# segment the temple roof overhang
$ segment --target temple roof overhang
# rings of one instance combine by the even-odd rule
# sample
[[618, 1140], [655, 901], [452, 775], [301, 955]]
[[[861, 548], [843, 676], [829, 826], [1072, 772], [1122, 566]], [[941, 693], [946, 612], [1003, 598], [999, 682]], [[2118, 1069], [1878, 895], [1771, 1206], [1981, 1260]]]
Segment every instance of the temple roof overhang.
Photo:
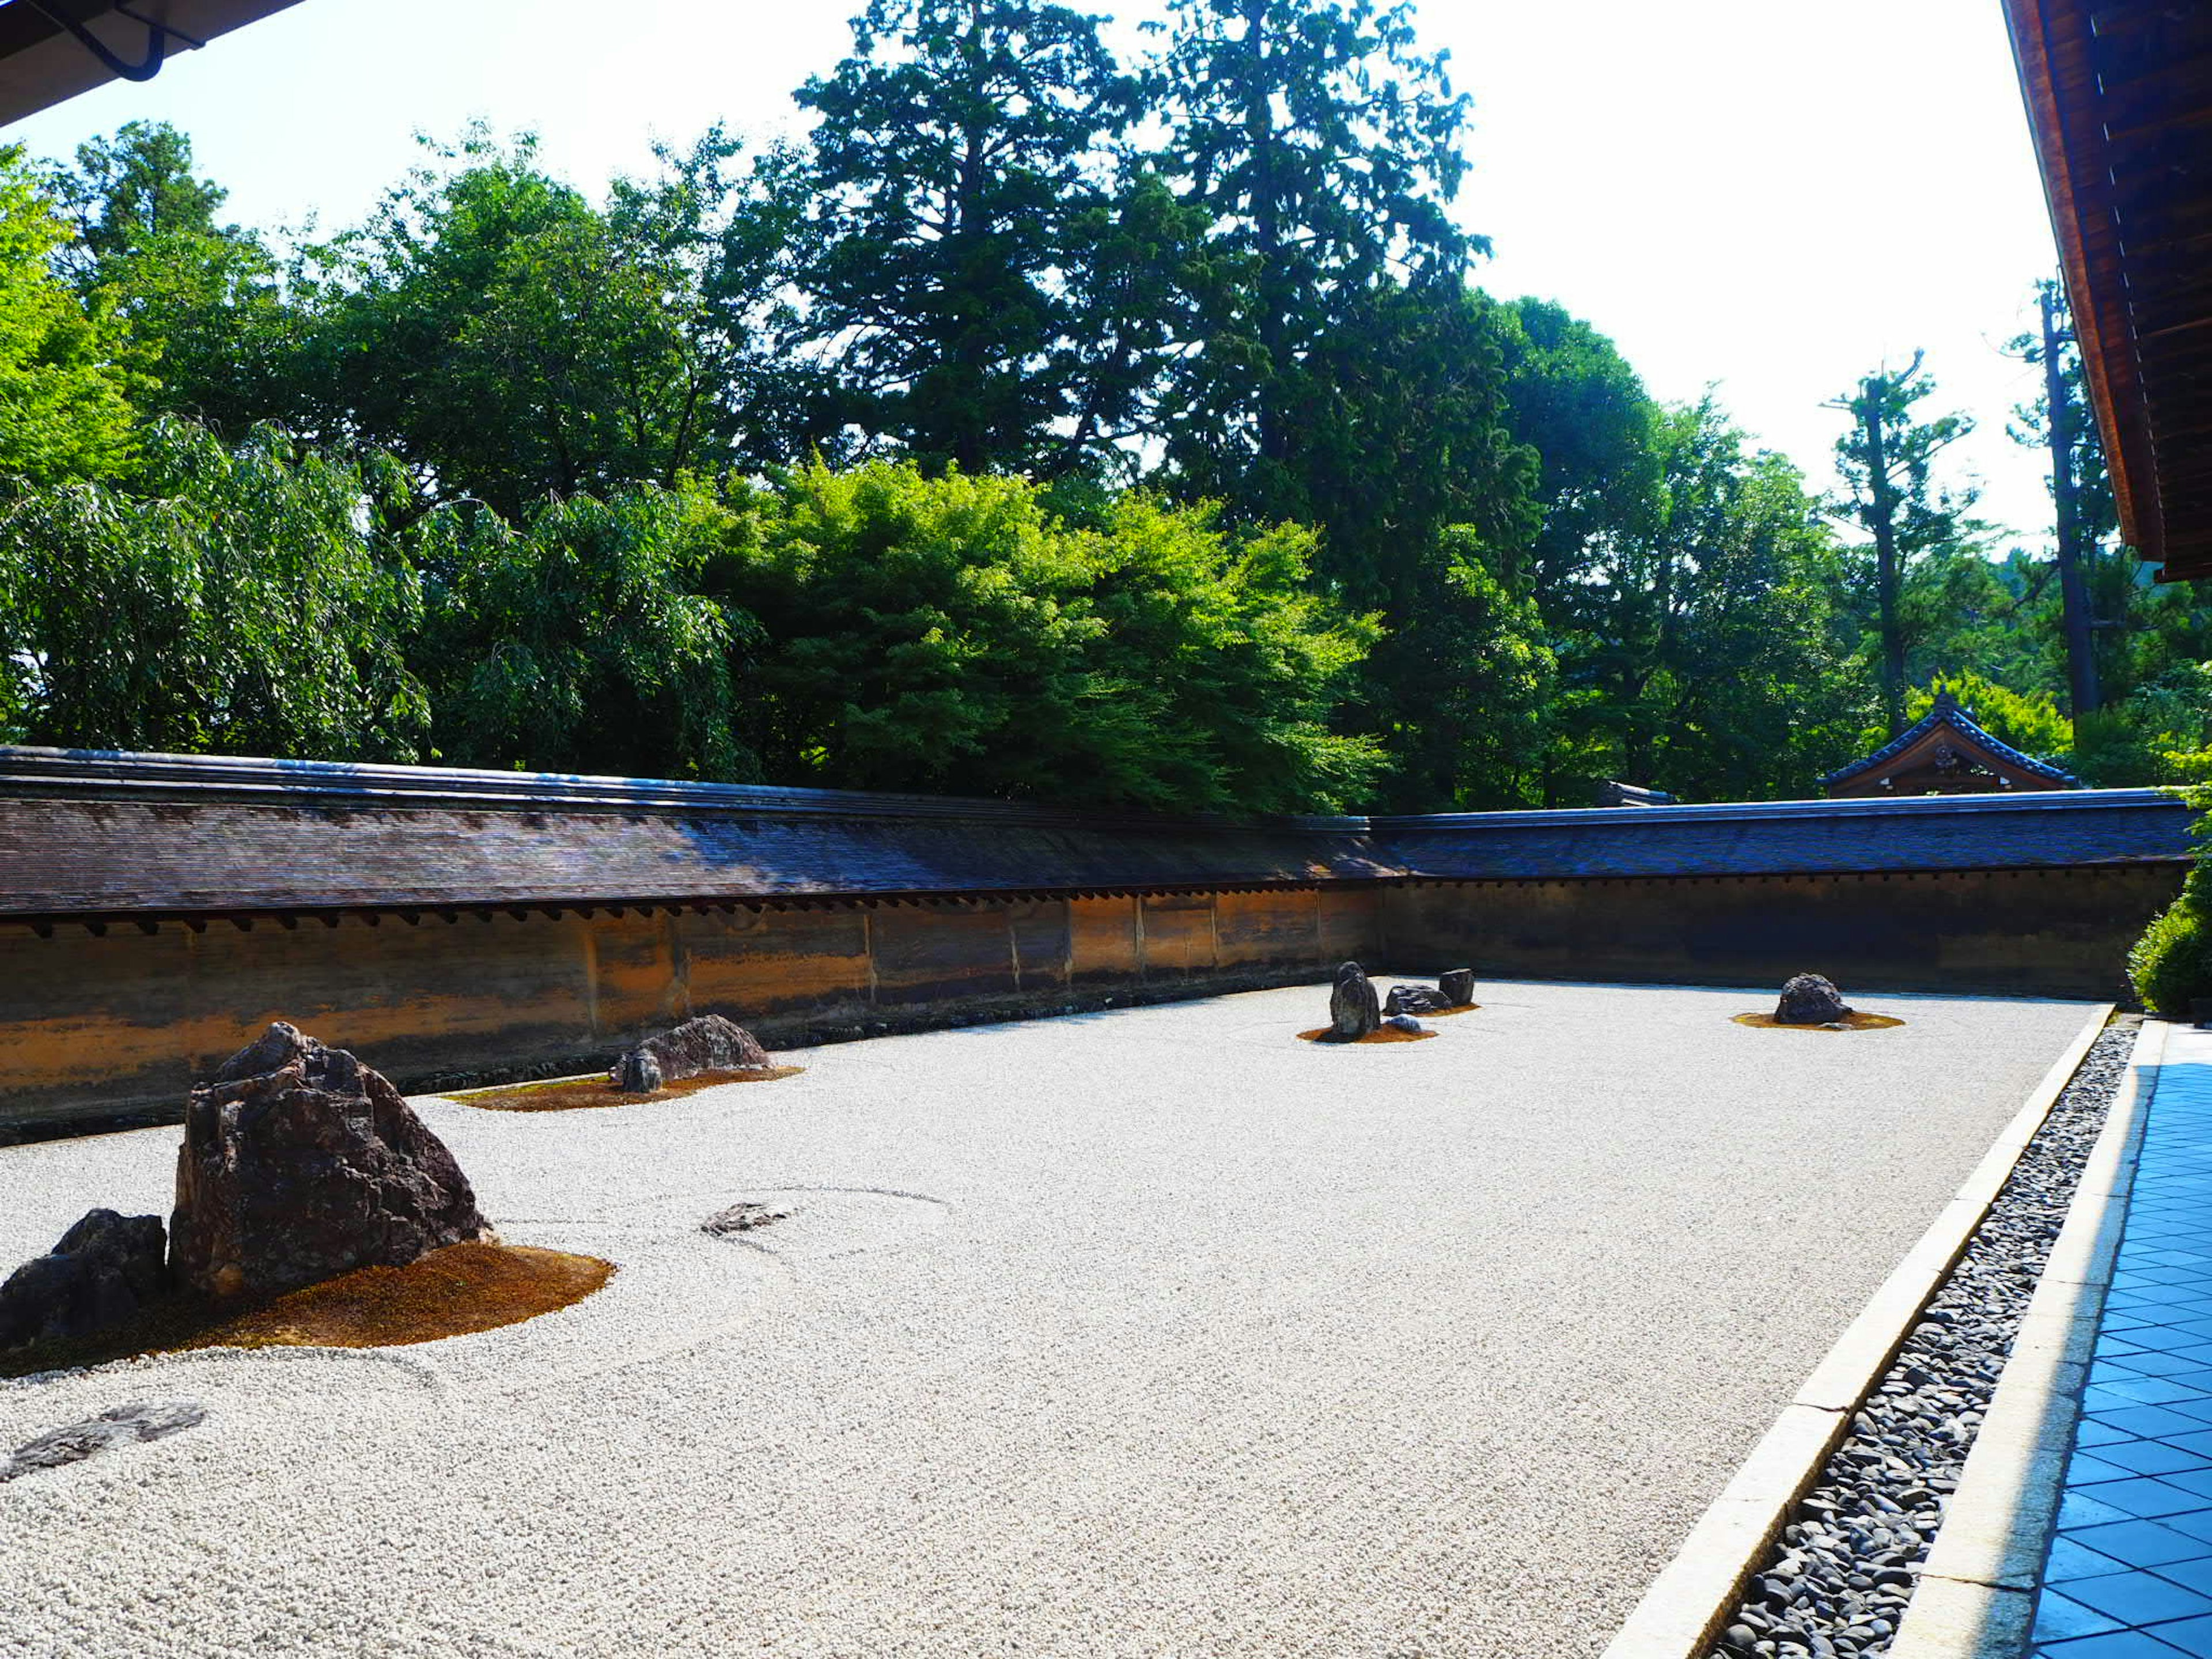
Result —
[[[173, 56], [292, 5], [297, 0], [0, 0], [0, 127], [116, 79], [150, 80]], [[314, 73], [314, 65], [302, 65], [302, 74]]]
[[2212, 576], [2212, 6], [2138, 0], [2002, 0], [2092, 398], [2103, 437], [2124, 538], [2167, 579]]

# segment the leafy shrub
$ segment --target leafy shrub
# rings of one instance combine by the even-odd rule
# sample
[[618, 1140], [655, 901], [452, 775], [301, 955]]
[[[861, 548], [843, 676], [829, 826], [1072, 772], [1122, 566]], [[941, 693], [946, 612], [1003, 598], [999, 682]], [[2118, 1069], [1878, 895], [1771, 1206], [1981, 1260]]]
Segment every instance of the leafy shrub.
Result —
[[[2200, 850], [2197, 864], [2186, 880], [2180, 896], [2153, 920], [2129, 952], [2128, 971], [2137, 996], [2148, 1010], [2169, 1016], [2186, 1015], [2193, 998], [2212, 997], [2212, 870], [2206, 866], [2207, 850]], [[2188, 792], [2189, 804], [2201, 811], [2212, 806], [2212, 789], [2200, 788]], [[2200, 837], [2212, 826], [2212, 820], [2200, 819], [2195, 828]]]

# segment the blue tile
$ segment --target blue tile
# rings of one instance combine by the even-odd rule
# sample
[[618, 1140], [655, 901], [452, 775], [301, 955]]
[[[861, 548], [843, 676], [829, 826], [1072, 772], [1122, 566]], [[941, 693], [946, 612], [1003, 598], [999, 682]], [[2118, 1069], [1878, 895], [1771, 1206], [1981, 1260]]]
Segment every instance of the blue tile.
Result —
[[[2161, 1440], [2136, 1440], [2100, 1448], [2094, 1454], [2095, 1461], [2107, 1466], [2115, 1466], [2146, 1475], [2169, 1476], [2178, 1473], [2212, 1470], [2212, 1457]], [[2196, 1489], [2189, 1481], [2175, 1482]], [[2077, 1463], [2083, 1454], [2076, 1454]]]
[[2137, 1520], [2109, 1525], [2092, 1527], [2068, 1533], [2070, 1540], [2132, 1566], [2154, 1567], [2170, 1562], [2212, 1557], [2212, 1543], [2153, 1522]]
[[[2072, 1455], [2065, 1470], [2064, 1485], [2069, 1488], [2091, 1488], [2091, 1495], [2098, 1496], [2095, 1488], [2105, 1483], [2136, 1479], [2160, 1471], [2130, 1468], [2117, 1462], [2107, 1462], [2100, 1456], [2079, 1449]], [[2162, 1443], [2136, 1440], [2112, 1449], [2121, 1450], [2141, 1447], [2161, 1447]]]
[[2161, 1523], [2185, 1534], [2212, 1542], [2212, 1510], [2161, 1517]]
[[2158, 1626], [2152, 1633], [2181, 1652], [2204, 1659], [2212, 1655], [2212, 1618], [2193, 1618], [2180, 1623]]
[[2045, 1589], [2038, 1601], [2033, 1638], [2038, 1641], [2054, 1641], [2109, 1632], [2122, 1628], [2122, 1622], [2075, 1601], [2055, 1590]]
[[2208, 1426], [2203, 1421], [2164, 1406], [2143, 1404], [2095, 1413], [2096, 1420], [2145, 1437], [2157, 1437], [2192, 1432]]
[[2154, 1570], [2160, 1576], [2201, 1594], [2212, 1597], [2212, 1556], [2196, 1560], [2162, 1564]]
[[2136, 1437], [2132, 1432], [2086, 1417], [2079, 1420], [2075, 1433], [2076, 1446], [2093, 1447], [2127, 1442]]
[[2169, 1516], [2212, 1509], [2212, 1502], [2198, 1492], [2187, 1490], [2157, 1479], [2138, 1478], [2125, 1481], [2104, 1483], [2083, 1488], [2084, 1495], [2096, 1502], [2142, 1517], [2155, 1519]]
[[2212, 1600], [2148, 1571], [2136, 1571], [2105, 1577], [2069, 1581], [2064, 1595], [2120, 1622], [2138, 1626], [2169, 1620], [2212, 1615]]
[[[2199, 1468], [2163, 1470], [2146, 1469], [2142, 1473], [2157, 1474], [2169, 1484], [2201, 1495], [2208, 1505], [2212, 1505], [2212, 1468]], [[2145, 1446], [2161, 1445], [2165, 1443], [2137, 1442], [2130, 1444]], [[2177, 1450], [2175, 1455], [2188, 1455]]]
[[2036, 1651], [2045, 1659], [2175, 1659], [2181, 1651], [2138, 1631], [2121, 1631], [2107, 1634], [2040, 1645]]
[[2212, 1410], [2212, 1398], [2201, 1391], [2164, 1378], [2142, 1376], [2093, 1383], [2084, 1390], [2084, 1407], [2091, 1413], [2106, 1416], [2116, 1405], [2171, 1405], [2175, 1410], [2188, 1413], [2198, 1405]]
[[2064, 1492], [2056, 1522], [2061, 1530], [2069, 1532], [2105, 1525], [2118, 1523], [2137, 1517], [2136, 1511], [2103, 1502], [2094, 1487]]
[[2171, 1376], [2198, 1370], [2202, 1368], [2196, 1360], [2163, 1351], [2144, 1350], [2132, 1353], [2115, 1355], [2108, 1363], [2117, 1369], [2148, 1376]]
[[[2125, 1564], [2063, 1535], [2054, 1540], [2045, 1566], [2044, 1576], [2045, 1583], [2060, 1583], [2070, 1579], [2106, 1575], [2122, 1570]], [[2212, 1556], [2204, 1559], [2208, 1570], [2212, 1570]]]

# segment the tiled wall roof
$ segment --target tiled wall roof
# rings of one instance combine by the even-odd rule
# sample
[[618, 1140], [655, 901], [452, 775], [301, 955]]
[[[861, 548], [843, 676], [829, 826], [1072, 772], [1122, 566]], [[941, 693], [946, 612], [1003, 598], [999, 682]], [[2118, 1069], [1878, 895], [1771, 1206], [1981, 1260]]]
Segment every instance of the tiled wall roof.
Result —
[[2189, 854], [2187, 809], [2160, 792], [2127, 791], [1362, 818], [1272, 819], [1252, 823], [1103, 814], [987, 801], [427, 769], [0, 749], [0, 916], [64, 916], [911, 895], [1213, 888], [1416, 878], [1451, 879], [1946, 870], [2179, 860]]

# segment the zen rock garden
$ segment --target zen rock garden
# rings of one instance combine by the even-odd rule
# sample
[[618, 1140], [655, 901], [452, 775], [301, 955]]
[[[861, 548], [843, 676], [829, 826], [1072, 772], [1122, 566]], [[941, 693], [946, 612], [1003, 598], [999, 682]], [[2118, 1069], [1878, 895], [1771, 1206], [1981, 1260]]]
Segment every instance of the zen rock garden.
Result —
[[[648, 1030], [581, 1081], [609, 1109], [532, 1119], [480, 1109], [474, 1091], [414, 1096], [332, 1026], [265, 1029], [180, 1097], [185, 1124], [0, 1149], [0, 1648], [88, 1657], [180, 1651], [165, 1621], [188, 1619], [191, 1651], [649, 1654], [706, 1651], [737, 1628], [763, 1655], [1078, 1653], [1595, 1655], [1650, 1576], [1653, 1540], [1681, 1538], [1875, 1283], [1911, 1248], [2085, 1018], [2078, 1005], [1929, 998], [1928, 1027], [1859, 1040], [1747, 1032], [1729, 1017], [1778, 1005], [1737, 990], [1395, 976], [1328, 962], [1322, 982], [821, 1046], [802, 1077], [767, 1091], [734, 1085], [787, 1070], [723, 1021]], [[1363, 1035], [1321, 1062], [1285, 1028], [1322, 1024], [1324, 997]], [[501, 1277], [561, 1265], [563, 1299], [515, 1312]], [[1443, 1539], [1453, 1590], [1375, 1565]], [[1288, 1599], [1246, 1594], [1291, 1558], [1304, 1565]], [[1739, 1617], [1762, 1640], [1784, 1626], [1765, 1602]], [[1716, 1170], [1746, 1197], [1716, 1226]], [[1808, 1229], [1846, 1193], [1849, 1226]], [[1365, 1043], [1416, 1048], [1411, 1071]]]

